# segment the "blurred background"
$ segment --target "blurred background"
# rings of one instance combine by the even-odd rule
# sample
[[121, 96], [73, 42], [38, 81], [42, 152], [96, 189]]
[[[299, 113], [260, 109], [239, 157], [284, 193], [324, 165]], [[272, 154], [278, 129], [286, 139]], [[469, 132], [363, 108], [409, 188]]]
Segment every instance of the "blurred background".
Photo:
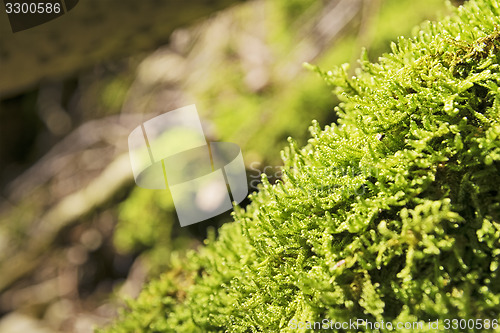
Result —
[[334, 109], [337, 101], [319, 77], [302, 66], [306, 61], [326, 69], [349, 62], [353, 73], [363, 46], [372, 61], [391, 48], [389, 43], [401, 35], [409, 35], [414, 26], [428, 19], [435, 19], [449, 10], [444, 0], [260, 0], [252, 1], [218, 0], [209, 1], [195, 0], [80, 0], [77, 6], [61, 17], [30, 29], [13, 33], [2, 3], [0, 10], [0, 332], [88, 332], [111, 321], [125, 298], [137, 296], [143, 285], [185, 258], [186, 252], [201, 245], [208, 231], [232, 220], [230, 213], [181, 229], [168, 191], [139, 189], [134, 183], [127, 151], [127, 135], [142, 122], [163, 112], [196, 103], [209, 140], [234, 142], [242, 148], [251, 193], [257, 190], [261, 172], [265, 172], [275, 181], [279, 176], [280, 154], [290, 135], [302, 145], [307, 142], [309, 126], [314, 118], [323, 126], [336, 120]]

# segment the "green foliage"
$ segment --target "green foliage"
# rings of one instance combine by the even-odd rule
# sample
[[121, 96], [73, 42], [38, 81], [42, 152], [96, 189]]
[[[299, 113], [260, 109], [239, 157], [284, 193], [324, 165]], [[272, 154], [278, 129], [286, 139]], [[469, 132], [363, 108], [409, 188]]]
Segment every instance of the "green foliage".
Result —
[[[310, 127], [312, 137], [303, 149], [290, 139], [290, 146], [283, 153], [284, 177], [272, 186], [265, 178], [261, 190], [252, 196], [252, 202], [246, 210], [236, 209], [234, 222], [223, 226], [216, 241], [212, 236], [198, 253], [192, 253], [188, 262], [149, 285], [137, 300], [130, 303], [121, 320], [105, 332], [289, 331], [294, 323], [327, 319], [342, 322], [359, 319], [390, 323], [440, 320], [440, 331], [445, 331], [444, 319], [450, 318], [499, 320], [500, 316], [500, 278], [498, 269], [500, 258], [500, 57], [499, 2], [491, 1], [470, 1], [451, 17], [436, 23], [427, 23], [411, 38], [400, 38], [391, 51], [372, 64], [363, 57], [355, 77], [349, 77], [346, 65], [326, 72], [314, 67], [332, 87], [340, 100], [338, 123], [321, 130], [316, 122]], [[362, 326], [345, 332], [372, 331]]]
[[[331, 111], [338, 101], [330, 93], [323, 81], [306, 70], [296, 73], [291, 81], [283, 77], [283, 67], [294, 68], [299, 60], [293, 58], [297, 46], [304, 37], [304, 26], [322, 7], [320, 2], [309, 0], [273, 0], [234, 8], [231, 24], [232, 29], [215, 41], [209, 40], [210, 49], [216, 46], [226, 50], [220, 54], [212, 51], [210, 62], [224, 64], [204, 67], [202, 74], [195, 75], [207, 78], [202, 80], [190, 80], [186, 87], [193, 95], [203, 119], [210, 119], [214, 126], [218, 141], [236, 142], [241, 147], [247, 164], [274, 165], [279, 164], [279, 150], [286, 145], [286, 138], [291, 135], [302, 145], [307, 141], [308, 134], [306, 126], [313, 118], [323, 125], [332, 122], [337, 116]], [[169, 252], [174, 249], [180, 252], [191, 247], [192, 242], [183, 243], [178, 237], [190, 237], [186, 230], [178, 227], [171, 197], [168, 193], [137, 188], [120, 207], [119, 220], [114, 236], [116, 247], [123, 253], [140, 253], [151, 268], [152, 276], [169, 266]], [[369, 29], [377, 32], [371, 45], [371, 55], [377, 55], [389, 50], [388, 43], [400, 34], [406, 34], [425, 17], [444, 9], [442, 0], [423, 0], [417, 3], [407, 0], [386, 0], [380, 8], [379, 22], [372, 22]], [[258, 33], [256, 26], [267, 27], [259, 37], [274, 61], [265, 68], [269, 77], [266, 85], [258, 92], [251, 89], [245, 83], [246, 70], [242, 67], [242, 59], [235, 61], [243, 37]], [[349, 28], [332, 42], [317, 59], [318, 64], [342, 63], [351, 60], [352, 51], [358, 53], [357, 28]], [[206, 44], [201, 43], [203, 47], [192, 51], [197, 57], [205, 52]], [[401, 12], [412, 11], [412, 16], [401, 19]], [[265, 10], [266, 15], [262, 16], [261, 10]]]

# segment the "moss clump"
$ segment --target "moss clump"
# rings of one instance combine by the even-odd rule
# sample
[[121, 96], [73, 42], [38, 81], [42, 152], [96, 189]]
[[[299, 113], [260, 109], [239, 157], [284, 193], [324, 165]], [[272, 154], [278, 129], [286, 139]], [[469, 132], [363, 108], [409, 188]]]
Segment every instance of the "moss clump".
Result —
[[[446, 318], [489, 320], [489, 331], [500, 332], [495, 322], [500, 316], [500, 71], [499, 3], [495, 1], [472, 1], [439, 23], [427, 23], [410, 39], [402, 38], [375, 64], [363, 59], [355, 77], [349, 79], [345, 66], [326, 72], [316, 69], [334, 89], [342, 103], [338, 109], [339, 122], [321, 130], [316, 123], [311, 127], [312, 139], [300, 150], [292, 139], [283, 154], [284, 174], [282, 181], [272, 185], [265, 180], [260, 192], [252, 196], [252, 204], [235, 212], [235, 222], [222, 227], [216, 241], [212, 236], [201, 251], [192, 255], [181, 271], [173, 271], [149, 285], [120, 321], [106, 332], [288, 331], [306, 322], [320, 322], [325, 319], [341, 322], [363, 319], [373, 322], [392, 323], [396, 332], [411, 331], [396, 327], [398, 322], [426, 322], [421, 331], [436, 331], [427, 326], [428, 321], [439, 321], [439, 331], [453, 331], [453, 327], [446, 328]], [[358, 325], [356, 329], [346, 328], [345, 332], [374, 331]], [[470, 326], [456, 331], [484, 331]]]

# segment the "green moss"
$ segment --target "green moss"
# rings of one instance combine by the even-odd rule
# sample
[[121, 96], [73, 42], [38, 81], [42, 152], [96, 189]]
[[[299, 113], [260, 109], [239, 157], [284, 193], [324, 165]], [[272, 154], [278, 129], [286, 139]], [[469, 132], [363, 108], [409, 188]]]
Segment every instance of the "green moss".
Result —
[[[178, 265], [181, 273], [150, 284], [119, 321], [105, 332], [184, 332], [227, 331], [231, 332], [290, 331], [300, 323], [327, 320], [342, 322], [359, 319], [389, 323], [440, 320], [439, 331], [465, 331], [445, 328], [445, 318], [500, 320], [500, 105], [499, 2], [493, 1], [472, 1], [451, 16], [436, 23], [427, 23], [411, 38], [400, 38], [376, 64], [363, 59], [355, 77], [349, 77], [346, 65], [326, 71], [313, 67], [332, 86], [340, 101], [338, 122], [321, 130], [316, 121], [311, 127], [311, 140], [301, 149], [293, 139], [283, 153], [284, 177], [272, 186], [265, 178], [261, 190], [252, 196], [252, 203], [245, 210], [236, 209], [235, 222], [222, 226], [217, 239], [212, 236], [198, 253], [192, 253], [187, 263]], [[345, 332], [372, 331], [362, 326]], [[498, 325], [488, 331], [500, 332]], [[423, 331], [436, 331], [425, 325]]]
[[[193, 95], [203, 119], [209, 119], [214, 126], [214, 131], [217, 135], [216, 140], [235, 142], [241, 147], [248, 165], [280, 165], [279, 152], [286, 143], [286, 138], [291, 135], [301, 145], [305, 144], [309, 135], [305, 125], [315, 118], [322, 125], [330, 123], [337, 118], [332, 108], [340, 101], [329, 93], [331, 89], [319, 78], [304, 70], [297, 72], [292, 81], [283, 79], [281, 68], [287, 64], [293, 67], [295, 59], [289, 59], [303, 35], [304, 24], [321, 9], [320, 3], [309, 0], [292, 1], [282, 0], [271, 0], [258, 6], [248, 5], [234, 8], [231, 16], [233, 31], [221, 37], [226, 42], [219, 42], [228, 48], [223, 56], [215, 54], [217, 66], [208, 66], [202, 72], [205, 79], [192, 82], [186, 87]], [[169, 249], [185, 249], [187, 245], [173, 245], [176, 237], [189, 235], [178, 228], [171, 198], [168, 194], [141, 190], [137, 188], [120, 207], [119, 221], [115, 234], [115, 243], [122, 253], [144, 251], [143, 256], [156, 273], [168, 266]], [[444, 10], [443, 0], [427, 0], [423, 3], [397, 0], [387, 0], [380, 8], [379, 19], [370, 24], [370, 30], [375, 31], [370, 53], [376, 56], [389, 49], [389, 42], [401, 34], [406, 34], [424, 17], [430, 17], [436, 13]], [[251, 91], [244, 82], [245, 73], [240, 60], [236, 61], [237, 51], [243, 35], [254, 33], [256, 22], [266, 27], [263, 41], [274, 59], [269, 68], [269, 83], [259, 92]], [[359, 54], [359, 47], [356, 41], [357, 27], [351, 24], [318, 56], [317, 63], [322, 65], [350, 61], [354, 50]], [[412, 16], [392, 27], [394, 21], [409, 11], [420, 14]], [[266, 14], [262, 19], [260, 10], [265, 10]]]

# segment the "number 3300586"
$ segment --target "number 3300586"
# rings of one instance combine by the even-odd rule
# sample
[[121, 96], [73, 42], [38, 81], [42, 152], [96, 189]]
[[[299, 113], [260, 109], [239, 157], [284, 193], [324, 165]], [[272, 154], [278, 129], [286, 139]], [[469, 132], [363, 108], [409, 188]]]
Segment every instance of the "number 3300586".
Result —
[[32, 13], [32, 14], [36, 13], [41, 14], [45, 13], [50, 14], [55, 13], [57, 14], [61, 12], [61, 4], [57, 3], [53, 4], [54, 3], [6, 3], [6, 13], [9, 14], [13, 13], [16, 14], [24, 13], [22, 14]]

